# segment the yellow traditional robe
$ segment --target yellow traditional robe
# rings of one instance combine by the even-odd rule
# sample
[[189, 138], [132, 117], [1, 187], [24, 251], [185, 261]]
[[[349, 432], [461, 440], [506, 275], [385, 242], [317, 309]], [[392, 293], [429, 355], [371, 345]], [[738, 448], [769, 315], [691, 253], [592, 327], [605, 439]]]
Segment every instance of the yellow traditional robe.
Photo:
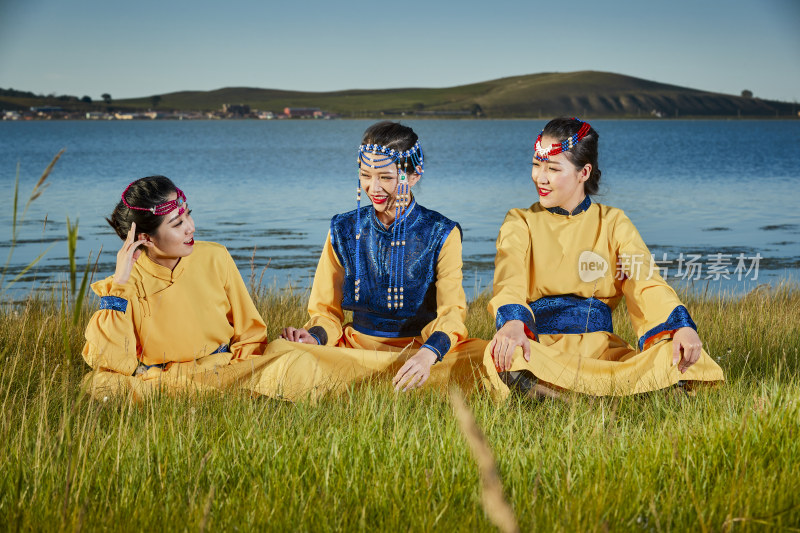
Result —
[[[539, 342], [531, 340], [531, 361], [526, 363], [519, 347], [515, 352], [510, 370], [528, 370], [541, 380], [559, 387], [593, 395], [624, 395], [654, 390], [675, 384], [680, 380], [711, 382], [724, 380], [722, 370], [704, 350], [697, 362], [683, 374], [673, 364], [671, 333], [680, 327], [693, 324], [675, 292], [661, 277], [649, 251], [630, 219], [619, 209], [590, 202], [588, 198], [571, 215], [558, 208], [547, 210], [537, 202], [528, 209], [512, 209], [507, 215], [498, 235], [494, 279], [494, 294], [488, 310], [495, 317], [498, 329], [508, 320], [519, 319], [525, 321], [530, 337], [546, 318], [548, 330], [538, 335]], [[610, 331], [586, 331], [593, 302], [595, 313], [604, 311], [610, 326], [610, 313], [624, 296], [634, 329], [643, 350], [638, 351]], [[489, 345], [484, 358], [488, 386], [497, 397], [504, 398], [510, 393], [496, 371]], [[606, 272], [600, 272], [605, 261]]]
[[319, 332], [324, 345], [318, 346], [295, 343], [279, 339], [270, 343], [267, 353], [301, 350], [313, 354], [316, 360], [306, 373], [314, 384], [308, 395], [313, 399], [328, 391], [340, 390], [350, 383], [377, 376], [389, 381], [409, 357], [414, 355], [424, 345], [431, 347], [436, 354], [439, 343], [430, 342], [432, 335], [446, 335], [450, 348], [439, 362], [433, 365], [426, 387], [455, 383], [466, 391], [471, 391], [480, 381], [480, 368], [487, 340], [470, 339], [464, 322], [466, 314], [466, 299], [462, 284], [462, 256], [461, 233], [459, 227], [447, 235], [436, 260], [435, 280], [436, 317], [423, 327], [419, 335], [411, 337], [388, 337], [368, 334], [358, 330], [352, 323], [344, 324], [343, 299], [345, 268], [336, 253], [329, 232], [317, 267], [308, 305], [310, 320], [302, 327], [313, 332]]
[[[271, 396], [293, 398], [292, 391], [308, 389], [304, 375], [291, 372], [294, 365], [308, 356], [293, 354], [283, 357], [262, 355], [267, 346], [266, 327], [251, 299], [234, 261], [223, 246], [215, 243], [196, 241], [192, 254], [181, 259], [174, 270], [158, 265], [142, 253], [134, 264], [130, 278], [125, 284], [114, 283], [113, 276], [94, 283], [91, 287], [101, 299], [100, 310], [94, 313], [86, 329], [83, 357], [93, 370], [84, 377], [84, 385], [94, 398], [101, 399], [120, 394], [131, 394], [136, 401], [156, 390], [204, 390], [237, 386], [253, 390], [254, 383], [258, 382], [260, 392]], [[150, 366], [143, 375], [131, 376], [140, 364]]]

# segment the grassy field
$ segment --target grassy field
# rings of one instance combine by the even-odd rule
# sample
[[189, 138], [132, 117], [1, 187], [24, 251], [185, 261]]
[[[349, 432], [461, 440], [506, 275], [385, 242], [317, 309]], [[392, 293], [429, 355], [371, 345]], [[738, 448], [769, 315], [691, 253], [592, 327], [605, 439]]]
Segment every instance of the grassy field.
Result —
[[[424, 390], [396, 395], [384, 378], [352, 388], [348, 393], [323, 400], [319, 406], [295, 405], [237, 394], [155, 398], [136, 406], [122, 400], [94, 404], [79, 394], [79, 380], [88, 369], [80, 357], [83, 329], [97, 301], [87, 299], [74, 317], [60, 305], [61, 296], [31, 297], [23, 306], [0, 305], [0, 522], [3, 530], [277, 530], [492, 530], [482, 507], [478, 472], [444, 391]], [[742, 298], [684, 296], [709, 352], [721, 362], [729, 381], [722, 387], [700, 390], [695, 398], [662, 392], [614, 400], [569, 395], [567, 403], [514, 401], [498, 406], [478, 389], [466, 400], [494, 452], [505, 493], [522, 530], [589, 531], [682, 531], [799, 530], [800, 519], [800, 286], [760, 289]], [[282, 325], [303, 323], [305, 294], [252, 290], [273, 339]], [[489, 339], [492, 327], [484, 295], [471, 303], [467, 322], [473, 335]], [[631, 342], [633, 336], [622, 305], [613, 318], [620, 334]]]

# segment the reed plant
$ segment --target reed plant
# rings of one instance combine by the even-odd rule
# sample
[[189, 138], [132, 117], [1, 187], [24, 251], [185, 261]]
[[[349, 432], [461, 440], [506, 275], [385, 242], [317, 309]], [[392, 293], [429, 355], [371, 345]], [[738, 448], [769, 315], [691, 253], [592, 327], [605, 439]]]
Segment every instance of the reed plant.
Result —
[[[494, 526], [483, 509], [479, 472], [445, 391], [424, 389], [400, 395], [392, 391], [388, 377], [357, 385], [316, 405], [293, 404], [236, 393], [152, 397], [137, 405], [121, 398], [95, 403], [81, 394], [80, 379], [89, 370], [80, 356], [85, 326], [98, 303], [93, 294], [80, 299], [79, 267], [73, 262], [74, 281], [62, 292], [32, 293], [21, 303], [0, 302], [0, 517], [3, 530], [156, 530], [175, 531], [239, 530], [314, 531], [343, 530], [492, 530]], [[484, 459], [485, 471], [495, 471], [521, 530], [588, 531], [680, 531], [799, 530], [800, 519], [800, 383], [800, 286], [789, 284], [760, 288], [742, 297], [683, 294], [708, 350], [723, 366], [728, 381], [722, 386], [700, 389], [693, 398], [669, 390], [619, 399], [568, 395], [566, 402], [513, 400], [499, 406], [477, 387], [465, 402], [495, 459]], [[302, 324], [306, 316], [304, 291], [265, 289], [254, 283], [251, 293], [274, 339], [282, 326]], [[486, 310], [488, 294], [471, 301], [466, 321], [473, 336], [490, 338], [494, 326]], [[623, 305], [615, 311], [614, 322], [624, 339], [635, 341]]]

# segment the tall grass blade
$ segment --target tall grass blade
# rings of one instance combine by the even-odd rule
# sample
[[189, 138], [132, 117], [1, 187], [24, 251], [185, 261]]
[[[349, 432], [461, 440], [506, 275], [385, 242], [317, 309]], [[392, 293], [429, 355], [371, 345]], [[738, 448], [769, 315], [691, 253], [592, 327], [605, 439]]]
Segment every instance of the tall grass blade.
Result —
[[[21, 270], [19, 273], [0, 289], [0, 296], [2, 296], [6, 291], [8, 289], [18, 281], [48, 253], [56, 244], [52, 244]], [[5, 270], [4, 273], [5, 276]]]
[[15, 184], [12, 211], [12, 226], [11, 243], [6, 261], [4, 265], [2, 274], [0, 274], [0, 294], [2, 294], [3, 285], [10, 262], [12, 257], [16, 242], [17, 234], [18, 197], [19, 189], [20, 163], [18, 162], [16, 170]]
[[46, 187], [45, 183], [52, 171], [56, 163], [66, 150], [62, 148], [48, 165], [35, 185], [26, 203], [21, 216], [18, 216], [19, 192], [20, 168], [20, 163], [17, 164], [12, 212], [12, 229], [11, 242], [7, 259], [0, 274], [0, 297], [4, 294], [8, 287], [18, 280], [43, 257], [52, 246], [46, 250], [30, 263], [6, 286], [5, 281], [17, 241], [18, 235], [18, 225], [24, 220], [29, 206], [42, 194]]
[[496, 463], [487, 439], [477, 424], [472, 413], [465, 403], [463, 397], [456, 387], [450, 389], [450, 397], [454, 412], [462, 432], [478, 464], [482, 485], [481, 491], [483, 508], [492, 523], [501, 531], [505, 533], [519, 533], [519, 529], [513, 509], [504, 497], [502, 483], [498, 473]]
[[66, 149], [62, 148], [48, 165], [35, 185], [27, 202], [23, 211], [22, 219], [24, 217], [26, 212], [31, 203], [37, 199], [44, 191], [46, 187], [45, 183], [52, 171], [56, 163], [60, 158]]
[[67, 230], [68, 252], [69, 263], [70, 283], [70, 292], [74, 299], [76, 288], [76, 254], [78, 230], [78, 220], [76, 220], [75, 227], [72, 226], [69, 216], [67, 216]]
[[73, 326], [77, 326], [80, 316], [87, 289], [89, 278], [91, 263], [91, 252], [87, 259], [87, 263], [83, 273], [81, 284], [77, 294], [74, 299], [72, 314], [73, 314], [73, 321], [72, 319]]

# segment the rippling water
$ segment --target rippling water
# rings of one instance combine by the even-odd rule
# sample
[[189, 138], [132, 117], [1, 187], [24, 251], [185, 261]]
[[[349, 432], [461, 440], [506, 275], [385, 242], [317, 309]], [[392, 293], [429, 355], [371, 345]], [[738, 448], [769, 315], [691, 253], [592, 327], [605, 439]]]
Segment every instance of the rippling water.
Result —
[[[11, 205], [16, 164], [20, 163], [21, 203], [25, 199], [44, 168], [60, 148], [68, 149], [50, 177], [48, 190], [27, 210], [9, 272], [13, 274], [53, 243], [40, 265], [25, 275], [16, 292], [64, 281], [67, 267], [66, 217], [80, 220], [79, 260], [102, 250], [95, 278], [112, 274], [119, 241], [102, 219], [112, 210], [126, 184], [139, 177], [160, 173], [171, 178], [187, 193], [198, 230], [197, 238], [225, 243], [248, 280], [252, 270], [268, 284], [309, 286], [331, 215], [355, 208], [356, 151], [362, 132], [373, 121], [208, 121], [98, 122], [0, 122], [0, 185], [2, 192], [0, 255], [8, 252], [11, 236]], [[625, 209], [658, 259], [672, 261], [671, 278], [680, 255], [698, 255], [705, 267], [695, 284], [743, 291], [757, 284], [785, 277], [800, 279], [800, 219], [798, 197], [800, 158], [800, 121], [625, 121], [599, 120], [591, 122], [600, 134], [602, 181], [600, 202]], [[529, 175], [533, 141], [546, 121], [424, 121], [407, 121], [420, 136], [426, 156], [426, 173], [415, 193], [420, 203], [460, 222], [464, 230], [465, 287], [469, 296], [491, 284], [496, 233], [508, 208], [532, 205], [537, 197]], [[707, 273], [710, 254], [730, 256], [729, 281]], [[752, 271], [739, 282], [734, 271], [739, 253], [749, 260], [759, 254], [757, 280]]]

